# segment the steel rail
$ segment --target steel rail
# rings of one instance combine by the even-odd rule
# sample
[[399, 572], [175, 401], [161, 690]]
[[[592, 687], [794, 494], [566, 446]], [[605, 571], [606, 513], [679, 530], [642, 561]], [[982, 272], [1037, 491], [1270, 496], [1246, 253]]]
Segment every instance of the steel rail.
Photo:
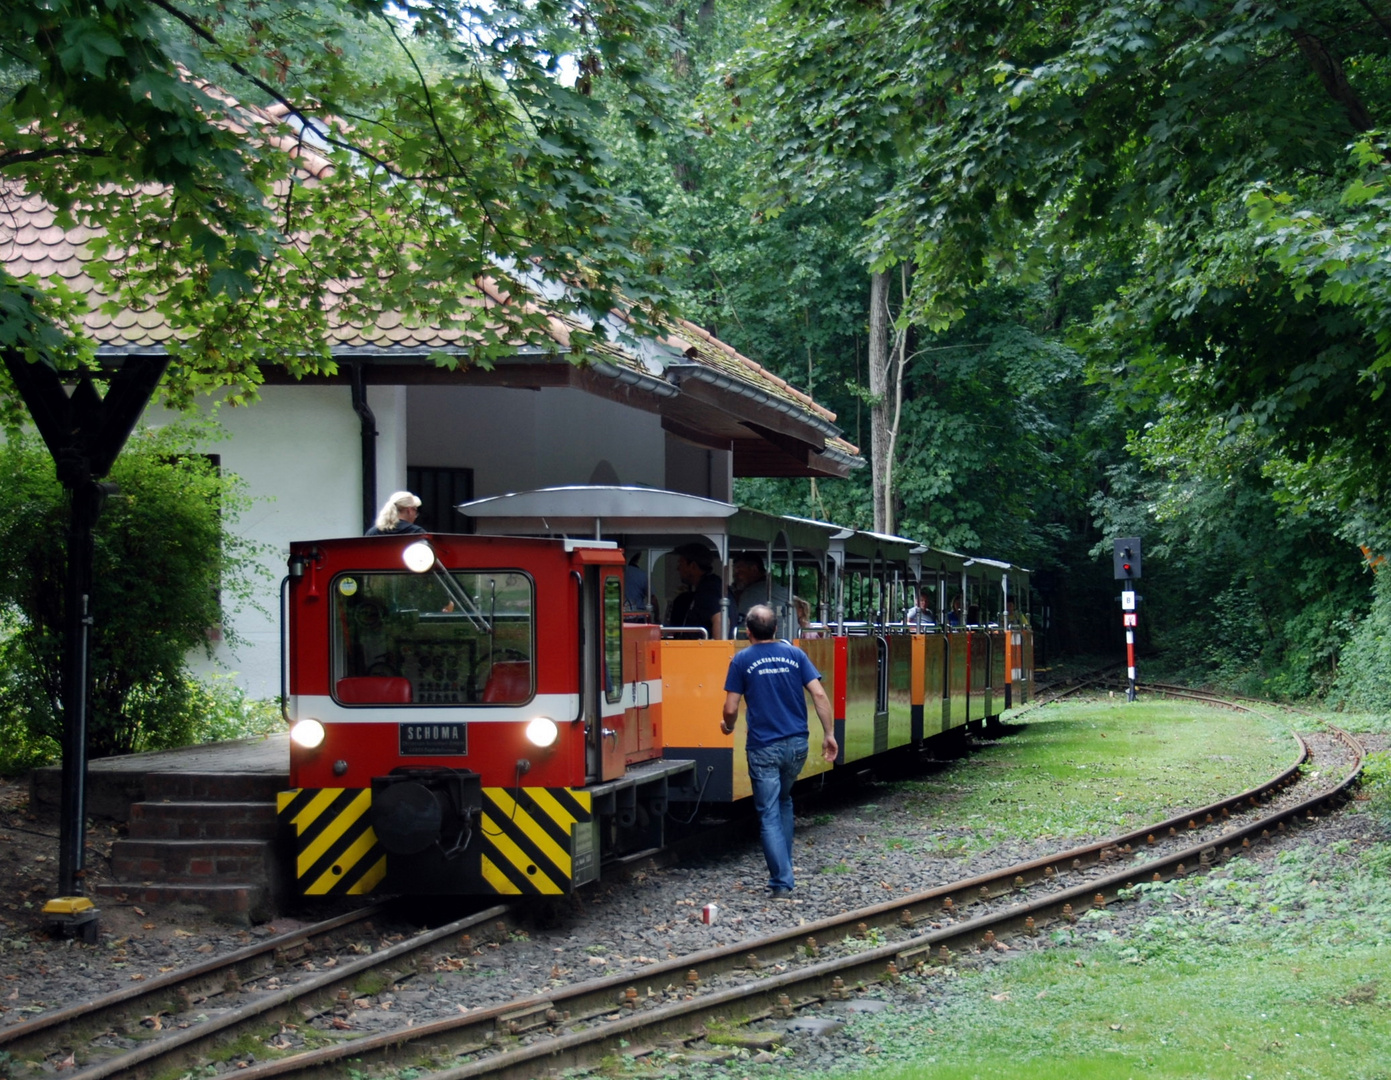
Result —
[[[1025, 714], [1037, 708], [1054, 703], [1104, 681], [1107, 677], [1119, 668], [1120, 664], [1113, 664], [1078, 676], [1075, 681], [1057, 690], [1050, 688], [1037, 691], [1035, 698], [1026, 704], [1021, 706], [1011, 715], [1011, 720], [1016, 716]], [[1052, 695], [1045, 698], [1043, 694]]]
[[187, 1060], [212, 1041], [224, 1037], [229, 1030], [243, 1027], [250, 1023], [276, 1022], [289, 1016], [296, 1003], [318, 996], [333, 999], [339, 991], [350, 987], [363, 972], [398, 961], [432, 945], [507, 914], [510, 909], [500, 905], [459, 919], [318, 974], [311, 978], [265, 994], [248, 1004], [184, 1029], [164, 1039], [156, 1040], [73, 1073], [73, 1080], [98, 1080], [115, 1075], [130, 1078], [150, 1074], [149, 1062], [157, 1062], [161, 1069]]
[[40, 1047], [37, 1043], [70, 1034], [78, 1028], [102, 1030], [140, 1016], [186, 1007], [185, 998], [220, 993], [229, 982], [247, 982], [267, 969], [313, 952], [319, 940], [383, 914], [387, 902], [377, 902], [353, 911], [276, 936], [258, 943], [81, 1004], [44, 1014], [17, 1026], [0, 1030], [0, 1049], [16, 1057]]
[[1224, 697], [1216, 692], [1173, 684], [1157, 682], [1137, 683], [1137, 688], [1164, 695], [1203, 701], [1253, 712], [1271, 719], [1267, 714], [1254, 707], [1260, 705], [1281, 709], [1303, 716], [1312, 717], [1318, 715], [1308, 710], [1297, 706], [1238, 695], [1230, 698]]
[[[69, 1045], [100, 1032], [127, 1027], [150, 1015], [185, 1013], [202, 992], [207, 997], [240, 992], [242, 985], [315, 953], [315, 943], [384, 914], [390, 902], [384, 901], [268, 939], [261, 943], [92, 1001], [49, 1014], [0, 1033], [0, 1046], [14, 1058], [50, 1049], [60, 1039]], [[398, 961], [447, 938], [509, 914], [506, 906], [495, 906], [324, 971], [292, 985], [264, 994], [248, 1004], [146, 1043], [132, 1051], [114, 1055], [73, 1072], [74, 1079], [95, 1080], [117, 1074], [136, 1075], [145, 1061], [192, 1056], [201, 1045], [253, 1019], [272, 1019], [297, 1000], [312, 995], [332, 995], [364, 971]]]

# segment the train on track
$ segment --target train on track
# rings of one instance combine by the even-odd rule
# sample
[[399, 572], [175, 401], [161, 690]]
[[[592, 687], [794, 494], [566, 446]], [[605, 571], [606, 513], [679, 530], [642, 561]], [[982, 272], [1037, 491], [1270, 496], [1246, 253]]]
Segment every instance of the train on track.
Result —
[[[490, 895], [565, 894], [667, 844], [671, 825], [751, 796], [740, 724], [730, 737], [720, 732], [725, 671], [742, 640], [734, 585], [778, 610], [780, 632], [811, 655], [833, 704], [840, 756], [832, 765], [810, 755], [801, 779], [848, 767], [860, 771], [879, 756], [997, 718], [1031, 698], [1033, 657], [1027, 572], [1006, 563], [931, 549], [914, 541], [761, 512], [706, 498], [646, 488], [575, 486], [504, 495], [461, 505], [473, 532], [294, 542], [283, 592], [285, 707], [291, 726], [290, 788], [277, 797], [295, 892], [307, 896], [379, 893]], [[686, 556], [704, 550], [717, 583], [714, 617], [662, 624], [685, 584], [711, 596], [709, 574], [696, 581]], [[754, 585], [731, 569], [738, 561], [762, 575]], [[925, 593], [929, 611], [906, 614]]]

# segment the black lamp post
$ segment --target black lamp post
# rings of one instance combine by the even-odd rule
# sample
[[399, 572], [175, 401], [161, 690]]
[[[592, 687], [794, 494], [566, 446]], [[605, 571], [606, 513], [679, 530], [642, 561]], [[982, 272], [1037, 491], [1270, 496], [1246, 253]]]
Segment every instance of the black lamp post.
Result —
[[[127, 357], [111, 371], [59, 372], [41, 363], [30, 363], [16, 350], [5, 349], [4, 362], [56, 464], [58, 478], [71, 495], [68, 536], [63, 671], [63, 751], [59, 851], [59, 892], [64, 899], [81, 894], [85, 849], [85, 807], [90, 679], [88, 660], [90, 631], [97, 614], [91, 608], [95, 525], [106, 497], [115, 490], [115, 485], [101, 482], [142, 414], [170, 361], [166, 355]], [[84, 919], [85, 931], [90, 936], [95, 927], [90, 916]], [[106, 382], [105, 395], [98, 393], [96, 381]], [[74, 384], [69, 394], [64, 384]]]

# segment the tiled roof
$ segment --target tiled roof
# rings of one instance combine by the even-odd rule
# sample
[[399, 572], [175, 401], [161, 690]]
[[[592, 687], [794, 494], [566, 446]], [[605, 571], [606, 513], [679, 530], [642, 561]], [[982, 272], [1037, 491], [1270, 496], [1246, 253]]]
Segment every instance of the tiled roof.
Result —
[[698, 326], [680, 318], [677, 322], [677, 333], [666, 339], [688, 358], [751, 382], [775, 396], [784, 397], [831, 422], [835, 421], [837, 414], [815, 402], [812, 398]]
[[[86, 331], [98, 345], [125, 349], [162, 347], [178, 333], [156, 309], [121, 308], [113, 314], [103, 310], [104, 298], [87, 268], [94, 257], [86, 246], [94, 231], [80, 224], [66, 231], [56, 223], [54, 209], [37, 196], [25, 195], [12, 185], [0, 185], [0, 256], [10, 273], [20, 279], [31, 273], [89, 296], [90, 309], [82, 318]], [[330, 315], [328, 334], [332, 347], [360, 348], [373, 346], [413, 351], [428, 351], [458, 346], [466, 340], [466, 331], [409, 324], [398, 312], [388, 312], [369, 325], [336, 320]], [[121, 255], [114, 251], [105, 257], [115, 261]]]

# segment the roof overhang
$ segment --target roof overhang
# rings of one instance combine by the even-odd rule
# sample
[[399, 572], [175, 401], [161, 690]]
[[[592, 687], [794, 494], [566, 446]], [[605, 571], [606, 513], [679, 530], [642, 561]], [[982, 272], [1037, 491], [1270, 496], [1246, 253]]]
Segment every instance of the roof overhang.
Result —
[[406, 353], [372, 349], [334, 350], [342, 369], [337, 374], [299, 379], [277, 364], [262, 368], [266, 385], [287, 385], [302, 382], [350, 383], [349, 367], [356, 364], [366, 385], [443, 385], [540, 390], [564, 386], [658, 415], [664, 431], [702, 448], [731, 452], [735, 477], [848, 477], [864, 463], [830, 422], [722, 374], [717, 381], [688, 376], [693, 365], [680, 365], [685, 378], [670, 372], [660, 376], [603, 358], [576, 363], [564, 354], [527, 351], [494, 362], [489, 369], [465, 365], [451, 370], [432, 361], [435, 350]]

